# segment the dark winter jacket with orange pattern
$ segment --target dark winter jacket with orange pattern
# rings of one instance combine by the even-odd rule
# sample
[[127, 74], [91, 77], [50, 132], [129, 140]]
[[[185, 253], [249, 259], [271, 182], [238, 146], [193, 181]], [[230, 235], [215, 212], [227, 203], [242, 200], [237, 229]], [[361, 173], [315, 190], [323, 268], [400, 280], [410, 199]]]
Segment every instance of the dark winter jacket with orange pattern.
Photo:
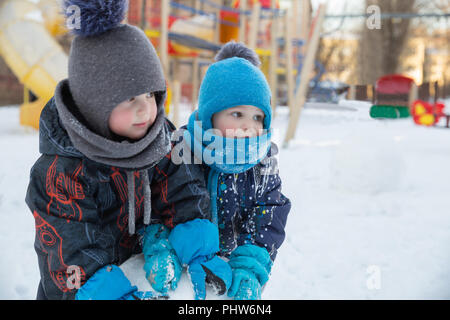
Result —
[[[127, 170], [95, 162], [87, 158], [74, 147], [60, 120], [54, 98], [46, 106], [41, 114], [40, 131], [40, 150], [42, 154], [31, 169], [30, 180], [25, 200], [35, 218], [36, 228], [35, 249], [37, 253], [41, 277], [38, 298], [57, 299], [73, 299], [79, 287], [100, 268], [109, 264], [119, 265], [132, 255], [141, 251], [137, 234], [130, 235], [128, 228], [128, 217], [129, 199], [127, 189], [127, 172], [129, 178], [134, 176], [135, 225], [137, 233], [144, 227], [143, 220], [144, 181], [142, 171], [136, 171], [131, 174]], [[209, 207], [209, 195], [206, 188], [203, 173], [200, 167], [186, 164], [176, 165], [170, 160], [170, 153], [153, 167], [146, 169], [151, 189], [151, 223], [162, 223], [171, 228], [180, 223], [197, 218], [210, 218]], [[171, 132], [175, 129], [171, 123], [167, 122]]]

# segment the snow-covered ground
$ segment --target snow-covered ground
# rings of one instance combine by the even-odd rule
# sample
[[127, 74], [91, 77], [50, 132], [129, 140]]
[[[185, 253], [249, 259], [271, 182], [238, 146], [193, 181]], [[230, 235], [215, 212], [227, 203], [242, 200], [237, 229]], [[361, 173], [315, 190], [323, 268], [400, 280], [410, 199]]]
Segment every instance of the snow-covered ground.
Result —
[[[450, 129], [416, 127], [411, 119], [384, 121], [374, 120], [369, 117], [369, 105], [363, 102], [343, 101], [334, 110], [322, 105], [309, 104], [303, 111], [295, 138], [287, 148], [281, 148], [278, 160], [285, 195], [291, 199], [293, 206], [287, 222], [286, 239], [280, 250], [269, 281], [263, 293], [263, 299], [450, 299]], [[37, 260], [34, 250], [34, 221], [24, 201], [30, 168], [39, 155], [37, 132], [19, 126], [18, 107], [1, 107], [0, 112], [0, 226], [0, 299], [34, 299], [39, 279]], [[142, 256], [135, 256], [123, 266], [131, 281], [142, 289], [148, 289], [142, 268]], [[287, 126], [288, 114], [286, 108], [279, 108], [274, 123], [274, 139], [280, 146]], [[183, 276], [179, 287], [170, 297], [177, 299], [192, 299], [192, 294], [187, 276]], [[181, 125], [189, 112], [184, 110]], [[209, 298], [215, 298], [209, 291]]]

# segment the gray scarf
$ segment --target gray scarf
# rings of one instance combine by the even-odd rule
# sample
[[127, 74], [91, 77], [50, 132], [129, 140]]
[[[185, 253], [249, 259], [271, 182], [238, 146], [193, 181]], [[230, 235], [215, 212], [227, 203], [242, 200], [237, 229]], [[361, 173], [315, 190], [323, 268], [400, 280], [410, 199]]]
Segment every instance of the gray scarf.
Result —
[[170, 136], [169, 128], [165, 123], [164, 109], [162, 103], [158, 107], [158, 114], [154, 123], [150, 128], [148, 133], [142, 138], [134, 142], [124, 141], [120, 142], [108, 139], [97, 134], [88, 129], [73, 113], [70, 109], [69, 104], [73, 104], [67, 80], [63, 80], [58, 85], [55, 91], [55, 102], [61, 122], [66, 130], [75, 148], [77, 149], [88, 158], [96, 162], [124, 169], [127, 171], [128, 198], [129, 200], [129, 234], [135, 234], [135, 192], [134, 171], [140, 171], [144, 179], [144, 224], [149, 224], [151, 219], [151, 194], [149, 178], [147, 169], [156, 165], [171, 149]]

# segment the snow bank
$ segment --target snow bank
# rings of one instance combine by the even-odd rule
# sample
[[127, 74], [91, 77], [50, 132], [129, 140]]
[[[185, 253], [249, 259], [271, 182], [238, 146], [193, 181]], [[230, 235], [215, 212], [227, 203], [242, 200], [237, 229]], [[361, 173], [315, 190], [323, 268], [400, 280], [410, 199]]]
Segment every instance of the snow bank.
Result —
[[331, 157], [330, 176], [330, 187], [338, 190], [350, 192], [373, 194], [398, 190], [404, 173], [404, 161], [403, 156], [398, 150], [395, 139], [384, 131], [383, 127], [379, 125], [379, 132], [375, 133], [366, 131], [364, 127], [358, 128], [361, 130], [354, 130], [342, 139], [342, 143], [336, 147]]
[[[353, 111], [304, 108], [296, 136], [289, 148], [280, 150], [278, 161], [283, 182], [283, 193], [291, 199], [292, 205], [286, 228], [286, 239], [279, 251], [270, 279], [262, 294], [263, 299], [450, 299], [450, 218], [448, 200], [450, 189], [450, 129], [427, 128], [414, 125], [411, 119], [383, 121], [370, 119], [367, 103], [344, 101], [342, 105], [358, 109]], [[0, 113], [0, 184], [0, 299], [34, 299], [40, 275], [34, 250], [34, 221], [24, 201], [31, 166], [39, 156], [37, 132], [20, 127], [18, 108], [2, 108]], [[122, 266], [131, 281], [142, 290], [150, 289], [144, 274], [142, 255], [131, 258]], [[274, 121], [274, 140], [281, 146], [288, 119], [288, 110], [280, 108]], [[171, 293], [172, 299], [192, 299], [193, 295], [188, 277], [184, 274], [176, 291]], [[185, 124], [189, 111], [187, 106], [183, 106], [180, 124]], [[207, 299], [221, 299], [212, 292], [208, 291]]]

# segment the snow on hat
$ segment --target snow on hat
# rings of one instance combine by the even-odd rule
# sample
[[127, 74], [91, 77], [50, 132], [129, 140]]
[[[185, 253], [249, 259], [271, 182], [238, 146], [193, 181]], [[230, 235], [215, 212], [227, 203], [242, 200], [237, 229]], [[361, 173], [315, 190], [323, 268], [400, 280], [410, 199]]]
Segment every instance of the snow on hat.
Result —
[[265, 113], [264, 124], [264, 129], [270, 129], [272, 115], [271, 102], [271, 95], [270, 88], [264, 75], [258, 67], [260, 63], [259, 59], [255, 52], [241, 43], [229, 42], [223, 46], [216, 56], [216, 62], [209, 66], [200, 87], [197, 120], [202, 122], [202, 127], [204, 131], [212, 128], [212, 124], [211, 119], [213, 114], [232, 107], [240, 105], [251, 105], [259, 108]]
[[66, 9], [72, 6], [77, 6], [80, 10], [80, 28], [71, 30], [76, 36], [73, 40], [69, 57], [68, 81], [71, 93], [80, 113], [88, 127], [97, 134], [107, 138], [114, 136], [108, 127], [108, 119], [115, 106], [135, 96], [150, 92], [156, 93], [156, 101], [159, 109], [163, 107], [166, 93], [166, 85], [160, 61], [154, 48], [143, 31], [136, 27], [121, 23], [124, 18], [128, 8], [128, 0], [97, 0], [93, 1], [77, 0], [64, 0], [63, 5], [66, 13], [71, 11]]

